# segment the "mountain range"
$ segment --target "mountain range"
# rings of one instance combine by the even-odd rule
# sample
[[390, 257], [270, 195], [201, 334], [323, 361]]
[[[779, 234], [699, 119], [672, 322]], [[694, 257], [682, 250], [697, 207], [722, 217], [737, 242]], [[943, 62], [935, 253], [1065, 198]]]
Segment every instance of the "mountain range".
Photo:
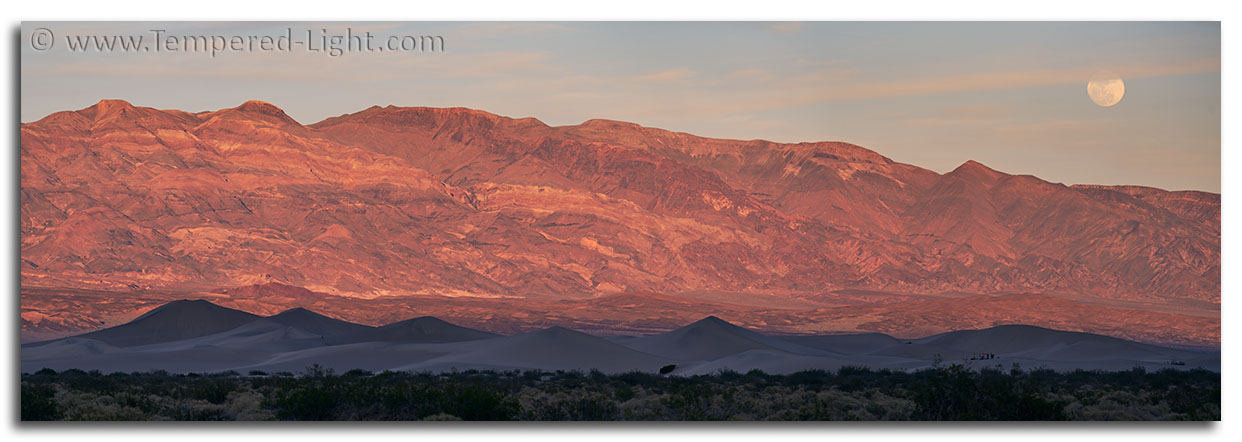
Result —
[[1220, 370], [1220, 353], [1171, 349], [1104, 336], [1017, 325], [950, 332], [907, 341], [880, 334], [813, 336], [768, 336], [710, 316], [662, 334], [600, 337], [557, 326], [504, 337], [463, 327], [425, 316], [377, 327], [355, 324], [300, 308], [265, 317], [219, 306], [204, 300], [178, 300], [156, 307], [129, 323], [73, 337], [21, 346], [21, 371], [80, 369], [121, 372], [165, 370], [172, 372], [218, 372], [232, 370], [242, 374], [268, 374], [282, 371], [300, 372], [314, 365], [342, 372], [357, 369], [372, 371], [399, 370], [439, 372], [459, 370], [598, 370], [609, 373], [636, 371], [694, 375], [729, 370], [744, 372], [755, 369], [778, 375], [812, 369], [835, 370], [848, 365], [913, 371], [943, 364], [961, 364], [968, 367], [1128, 370], [1135, 367]]
[[691, 311], [719, 310], [761, 330], [786, 332], [875, 331], [905, 336], [1018, 322], [1175, 345], [1220, 346], [1220, 194], [1129, 186], [1065, 185], [1026, 175], [1010, 175], [970, 160], [946, 174], [900, 163], [856, 145], [841, 142], [789, 143], [711, 139], [605, 119], [572, 126], [549, 126], [533, 118], [514, 119], [465, 108], [375, 107], [304, 126], [270, 103], [251, 101], [230, 109], [197, 113], [141, 107], [106, 99], [86, 109], [56, 113], [21, 126], [21, 255], [23, 340], [72, 335], [134, 317], [154, 304], [204, 294], [281, 309], [316, 302], [332, 304], [343, 318], [374, 325], [411, 310], [430, 310], [451, 320], [471, 319], [490, 332], [515, 331], [543, 322], [596, 326], [620, 332], [670, 330]]

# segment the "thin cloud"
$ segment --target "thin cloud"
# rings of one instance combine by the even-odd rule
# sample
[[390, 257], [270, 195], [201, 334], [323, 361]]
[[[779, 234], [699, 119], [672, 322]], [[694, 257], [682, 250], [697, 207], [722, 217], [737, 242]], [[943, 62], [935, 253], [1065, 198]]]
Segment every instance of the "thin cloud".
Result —
[[904, 119], [908, 125], [919, 127], [948, 127], [959, 126], [982, 127], [997, 126], [1014, 122], [1012, 109], [996, 106], [976, 104], [955, 106], [942, 109], [932, 116]]
[[642, 83], [658, 83], [673, 82], [687, 79], [693, 76], [693, 72], [688, 69], [681, 68], [671, 69], [650, 74], [634, 77], [631, 81]]
[[739, 69], [732, 72], [727, 76], [730, 78], [755, 79], [770, 78], [770, 74], [767, 70], [760, 68], [745, 68], [743, 69]]
[[[930, 95], [964, 92], [1022, 88], [1067, 84], [1084, 83], [1098, 69], [1090, 67], [1079, 68], [967, 74], [921, 79], [856, 84], [824, 91], [808, 99], [812, 101], [849, 100]], [[1183, 64], [1161, 65], [1140, 65], [1121, 67], [1115, 70], [1124, 78], [1148, 78], [1214, 72], [1220, 72], [1220, 57]]]
[[[774, 109], [828, 102], [923, 96], [1059, 85], [1085, 83], [1097, 69], [1096, 67], [1074, 67], [1076, 68], [963, 74], [926, 78], [915, 78], [885, 81], [867, 81], [865, 73], [847, 68], [838, 68], [838, 73], [833, 76], [821, 75], [806, 75], [787, 81], [776, 81], [753, 89], [766, 89], [763, 93], [751, 94], [750, 99], [737, 102], [731, 108]], [[1111, 69], [1126, 79], [1150, 78], [1214, 72], [1220, 72], [1220, 57], [1214, 57], [1180, 64], [1147, 64], [1115, 67]]]

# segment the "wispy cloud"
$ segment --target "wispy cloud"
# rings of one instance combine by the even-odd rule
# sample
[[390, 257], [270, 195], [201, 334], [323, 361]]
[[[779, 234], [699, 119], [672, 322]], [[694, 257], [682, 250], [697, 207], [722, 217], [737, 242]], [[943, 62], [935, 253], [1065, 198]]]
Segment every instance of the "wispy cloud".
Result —
[[[741, 94], [733, 97], [743, 99], [718, 110], [725, 111], [735, 108], [760, 109], [773, 109], [836, 101], [846, 101], [938, 95], [980, 91], [1026, 88], [1056, 85], [1085, 83], [1098, 68], [1084, 66], [1075, 68], [969, 73], [930, 77], [910, 77], [879, 81], [870, 79], [867, 72], [852, 68], [836, 67], [790, 78], [775, 78], [764, 84], [752, 85], [747, 90], [762, 90], [762, 93]], [[1156, 64], [1139, 64], [1109, 68], [1126, 79], [1138, 79], [1215, 72], [1220, 72], [1220, 57], [1215, 57], [1184, 63]]]
[[[1090, 67], [1075, 67], [1077, 68], [961, 74], [929, 78], [916, 78], [883, 82], [863, 82], [842, 87], [829, 88], [806, 98], [811, 101], [846, 100], [915, 96], [989, 90], [1020, 88], [1065, 84], [1085, 83], [1098, 68]], [[1113, 69], [1125, 78], [1134, 79], [1213, 72], [1220, 72], [1220, 57], [1187, 63], [1154, 65], [1141, 65], [1123, 66]]]
[[905, 119], [906, 124], [918, 127], [945, 127], [958, 126], [989, 127], [1014, 122], [1013, 110], [1008, 108], [998, 106], [977, 104], [954, 106], [942, 109], [933, 115]]
[[647, 83], [662, 83], [678, 81], [687, 79], [693, 76], [693, 72], [685, 68], [676, 68], [639, 76], [633, 78], [632, 82]]

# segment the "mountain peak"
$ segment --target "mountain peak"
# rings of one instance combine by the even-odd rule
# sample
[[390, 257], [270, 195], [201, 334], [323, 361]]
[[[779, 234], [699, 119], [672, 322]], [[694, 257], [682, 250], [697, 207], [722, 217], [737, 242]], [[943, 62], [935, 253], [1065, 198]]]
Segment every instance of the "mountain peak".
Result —
[[112, 108], [133, 108], [134, 106], [129, 102], [125, 100], [121, 99], [102, 99], [93, 106], [99, 109]]
[[526, 117], [522, 118], [518, 118], [513, 120], [514, 123], [523, 126], [545, 127], [548, 125], [540, 120], [536, 118], [532, 117]]
[[1006, 175], [974, 160], [968, 160], [953, 170], [945, 175], [952, 176], [971, 177], [983, 181], [994, 181]]
[[268, 116], [290, 123], [300, 125], [290, 117], [280, 108], [270, 103], [258, 100], [250, 100], [232, 109], [238, 112]]
[[629, 122], [597, 118], [595, 119], [590, 119], [580, 124], [579, 127], [586, 128], [602, 129], [619, 128], [628, 128], [635, 129], [642, 128], [642, 126], [638, 124]]
[[127, 101], [119, 99], [104, 99], [80, 112], [86, 116], [95, 120], [98, 120], [114, 116], [123, 115], [127, 113], [135, 111], [136, 107]]
[[284, 113], [282, 109], [268, 102], [257, 100], [248, 100], [234, 109], [249, 112], [272, 113]]
[[956, 168], [955, 171], [961, 170], [972, 171], [985, 171], [994, 172], [996, 171], [983, 164], [974, 160], [967, 160]]
[[503, 122], [512, 119], [484, 111], [462, 107], [406, 107], [390, 105], [384, 107], [374, 106], [358, 112], [328, 118], [309, 126], [320, 129], [342, 124], [350, 124], [379, 125], [383, 127], [420, 128], [427, 130], [444, 127], [463, 127], [468, 126], [483, 130], [490, 130]]

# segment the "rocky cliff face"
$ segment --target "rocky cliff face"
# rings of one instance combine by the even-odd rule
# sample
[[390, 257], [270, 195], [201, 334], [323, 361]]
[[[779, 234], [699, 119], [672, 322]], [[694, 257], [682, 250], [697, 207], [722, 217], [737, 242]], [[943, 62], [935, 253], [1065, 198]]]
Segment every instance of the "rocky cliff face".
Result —
[[946, 175], [896, 162], [856, 145], [830, 142], [793, 144], [711, 139], [613, 121], [592, 120], [576, 126], [550, 127], [534, 119], [512, 119], [470, 109], [374, 107], [304, 127], [271, 104], [251, 101], [232, 109], [195, 113], [137, 107], [121, 101], [104, 101], [80, 111], [60, 112], [21, 127], [22, 286], [122, 291], [199, 291], [277, 282], [334, 295], [358, 297], [431, 296], [531, 299], [583, 299], [635, 291], [673, 295], [689, 293], [707, 301], [743, 298], [828, 302], [843, 293], [940, 294], [1048, 293], [1106, 301], [1217, 308], [1220, 301], [1220, 202], [1218, 194], [1167, 191], [1133, 186], [1070, 186], [999, 172], [971, 160]]

